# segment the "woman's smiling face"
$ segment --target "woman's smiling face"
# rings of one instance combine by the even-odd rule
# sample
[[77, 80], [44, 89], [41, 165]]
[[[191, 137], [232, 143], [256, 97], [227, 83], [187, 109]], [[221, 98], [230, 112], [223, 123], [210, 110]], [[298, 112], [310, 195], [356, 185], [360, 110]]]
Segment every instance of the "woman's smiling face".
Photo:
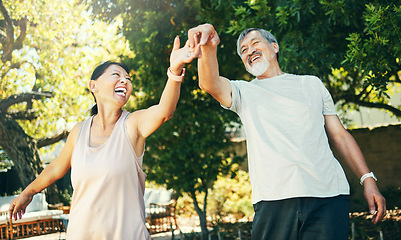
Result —
[[133, 90], [131, 79], [128, 73], [120, 65], [113, 64], [108, 67], [100, 77], [96, 80], [91, 80], [90, 87], [95, 94], [98, 103], [106, 101], [112, 101], [124, 105], [128, 100]]

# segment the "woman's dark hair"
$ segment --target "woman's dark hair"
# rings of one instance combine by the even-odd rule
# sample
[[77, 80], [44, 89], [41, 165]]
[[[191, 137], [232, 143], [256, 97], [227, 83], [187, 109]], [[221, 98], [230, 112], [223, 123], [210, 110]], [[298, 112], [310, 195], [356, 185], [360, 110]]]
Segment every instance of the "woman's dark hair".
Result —
[[[106, 70], [109, 66], [113, 65], [117, 65], [121, 67], [128, 73], [130, 72], [127, 66], [121, 63], [112, 61], [106, 61], [96, 67], [93, 72], [91, 76], [91, 80], [97, 80]], [[93, 96], [95, 101], [95, 105], [91, 108], [91, 116], [92, 116], [98, 113], [98, 107], [97, 109], [96, 99], [93, 93], [92, 94]]]

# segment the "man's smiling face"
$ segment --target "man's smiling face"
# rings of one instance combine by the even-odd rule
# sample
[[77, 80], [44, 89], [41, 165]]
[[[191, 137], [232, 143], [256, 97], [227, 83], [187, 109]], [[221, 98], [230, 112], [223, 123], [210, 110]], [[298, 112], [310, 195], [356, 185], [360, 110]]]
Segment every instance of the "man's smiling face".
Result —
[[244, 38], [240, 46], [241, 58], [248, 72], [257, 77], [261, 75], [267, 71], [270, 65], [270, 62], [274, 57], [276, 53], [274, 47], [261, 35], [259, 31], [250, 31]]

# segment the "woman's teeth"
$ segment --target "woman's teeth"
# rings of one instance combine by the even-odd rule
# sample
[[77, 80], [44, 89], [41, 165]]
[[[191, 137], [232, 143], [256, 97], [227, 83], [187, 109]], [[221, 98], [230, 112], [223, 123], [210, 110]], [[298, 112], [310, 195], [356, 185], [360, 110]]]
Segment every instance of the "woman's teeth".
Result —
[[127, 90], [124, 88], [116, 88], [115, 91], [117, 95], [124, 96], [125, 97]]

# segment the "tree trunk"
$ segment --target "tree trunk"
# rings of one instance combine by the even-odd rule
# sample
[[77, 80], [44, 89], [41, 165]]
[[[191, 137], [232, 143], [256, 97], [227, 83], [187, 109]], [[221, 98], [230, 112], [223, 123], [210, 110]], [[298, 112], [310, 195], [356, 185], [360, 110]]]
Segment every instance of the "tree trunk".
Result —
[[[202, 235], [202, 240], [207, 240], [208, 238], [208, 232], [207, 225], [206, 212], [207, 198], [206, 196], [204, 200], [204, 211], [202, 211], [200, 207], [196, 198], [196, 194], [193, 192], [191, 193], [191, 197], [193, 200], [195, 209], [199, 217], [201, 229]], [[207, 194], [205, 195], [207, 196]]]
[[[11, 119], [5, 114], [1, 112], [0, 117], [0, 145], [13, 162], [24, 189], [28, 185], [40, 174], [43, 169], [42, 163], [38, 152], [36, 140], [27, 135], [25, 132], [15, 120]], [[59, 203], [59, 198], [56, 185], [54, 185], [48, 187], [46, 191], [46, 199], [48, 203]]]

